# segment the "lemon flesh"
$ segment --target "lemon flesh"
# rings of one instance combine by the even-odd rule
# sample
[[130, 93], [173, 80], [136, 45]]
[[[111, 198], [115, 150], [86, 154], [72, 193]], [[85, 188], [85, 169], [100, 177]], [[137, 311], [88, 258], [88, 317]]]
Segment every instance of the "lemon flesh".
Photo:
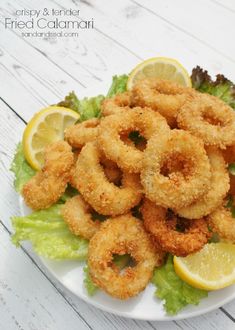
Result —
[[55, 142], [59, 140], [63, 140], [64, 136], [64, 132], [65, 128], [74, 124], [79, 118], [79, 114], [73, 110], [62, 107], [56, 106], [51, 106], [46, 108], [35, 114], [26, 127], [23, 134], [23, 147], [24, 155], [29, 164], [36, 170], [40, 170], [44, 162], [44, 156], [43, 156], [45, 147], [51, 143]]
[[234, 244], [219, 242], [221, 243], [214, 243], [206, 244], [203, 249], [198, 252], [183, 258], [174, 256], [174, 266], [175, 270], [179, 277], [189, 284], [197, 288], [208, 290], [217, 290], [228, 286], [235, 283], [235, 246]]
[[128, 79], [127, 86], [127, 90], [131, 90], [135, 83], [139, 80], [146, 78], [156, 78], [168, 80], [172, 81], [186, 87], [190, 87], [192, 86], [190, 77], [186, 69], [176, 60], [171, 58], [161, 57], [157, 57], [155, 58], [151, 58], [142, 62], [133, 69]]

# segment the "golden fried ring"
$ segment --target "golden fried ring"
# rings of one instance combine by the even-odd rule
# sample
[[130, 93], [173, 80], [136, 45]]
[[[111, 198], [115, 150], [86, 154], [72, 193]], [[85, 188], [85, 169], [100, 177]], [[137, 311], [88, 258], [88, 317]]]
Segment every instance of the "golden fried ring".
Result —
[[[172, 130], [169, 134], [154, 135], [148, 142], [147, 147], [144, 152], [143, 168], [141, 174], [141, 180], [146, 196], [158, 205], [168, 208], [177, 209], [189, 205], [208, 191], [210, 182], [211, 174], [209, 160], [201, 140], [193, 136], [188, 132], [181, 130]], [[166, 174], [163, 172], [167, 170]]]
[[170, 222], [170, 224], [168, 227], [167, 214], [167, 209], [161, 207], [156, 205], [152, 202], [146, 199], [145, 199], [143, 204], [141, 208], [141, 212], [143, 216], [144, 224], [146, 229], [154, 238], [164, 251], [171, 253], [174, 255], [184, 257], [201, 249], [208, 241], [211, 236], [205, 219], [187, 220], [187, 224], [189, 224], [189, 228], [182, 232], [177, 231], [174, 223]]
[[[111, 182], [115, 184], [115, 185], [119, 185], [121, 181], [122, 176], [122, 172], [121, 171], [114, 162], [111, 161], [104, 157], [103, 156], [100, 163], [103, 166], [104, 172], [109, 182]], [[80, 151], [75, 153], [75, 160], [74, 164], [71, 169], [70, 174], [70, 178], [69, 183], [70, 183], [72, 187], [76, 188], [75, 172], [76, 168], [76, 164], [78, 156]]]
[[48, 208], [53, 204], [57, 202], [65, 190], [68, 182], [70, 178], [70, 171], [74, 162], [74, 156], [70, 147], [69, 144], [63, 141], [59, 141], [49, 145], [45, 150], [44, 156], [45, 160], [45, 163], [42, 169], [23, 186], [22, 193], [26, 204], [30, 207], [35, 210]]
[[209, 191], [204, 195], [190, 205], [182, 208], [175, 211], [179, 216], [189, 219], [197, 219], [207, 215], [212, 212], [221, 205], [226, 195], [229, 190], [230, 185], [229, 184], [229, 177], [223, 157], [221, 152], [217, 149], [211, 147], [207, 149], [207, 155], [208, 155], [211, 167], [211, 179]]
[[142, 196], [141, 189], [142, 189], [138, 175], [123, 172], [122, 183], [120, 187], [115, 186], [113, 183], [109, 182], [100, 163], [102, 155], [102, 153], [97, 146], [97, 144], [90, 142], [84, 146], [78, 158], [75, 173], [75, 180], [77, 188], [84, 198], [92, 207], [96, 211], [104, 215], [109, 215], [113, 216], [126, 213], [133, 207], [138, 204]]
[[218, 233], [219, 237], [226, 240], [230, 241], [235, 244], [235, 220], [232, 216], [231, 211], [222, 206], [208, 216], [209, 224], [209, 225], [213, 232], [214, 232]]
[[179, 110], [185, 102], [189, 100], [196, 92], [191, 88], [186, 88], [167, 80], [163, 80], [154, 78], [149, 78], [147, 79], [139, 80], [134, 86], [132, 90], [131, 98], [131, 102], [133, 106], [149, 107], [158, 112], [165, 117], [168, 123], [172, 127], [176, 127], [176, 118]]
[[118, 94], [115, 96], [111, 98], [107, 98], [102, 102], [101, 107], [101, 112], [102, 116], [108, 116], [110, 115], [119, 113], [124, 110], [130, 106], [130, 94], [129, 92], [125, 92], [121, 94]]
[[193, 98], [191, 102], [187, 102], [180, 110], [177, 117], [177, 122], [180, 128], [190, 131], [194, 135], [202, 139], [206, 145], [216, 146], [224, 150], [226, 147], [235, 143], [235, 114], [233, 109], [218, 98], [211, 95], [205, 94], [198, 94], [199, 96]]
[[122, 177], [122, 172], [113, 161], [110, 160], [103, 156], [100, 163], [101, 163], [102, 167], [103, 165], [104, 172], [109, 182], [111, 182], [115, 184], [116, 185], [120, 184]]
[[143, 152], [132, 146], [124, 143], [121, 138], [121, 134], [133, 131], [139, 131], [142, 136], [147, 140], [154, 134], [165, 134], [165, 132], [170, 130], [164, 118], [159, 114], [147, 108], [139, 108], [130, 109], [120, 114], [112, 115], [106, 117], [101, 121], [100, 128], [100, 133], [98, 139], [100, 146], [107, 158], [113, 160], [122, 169], [130, 172], [139, 173], [142, 167]]
[[65, 140], [74, 148], [80, 148], [84, 146], [87, 142], [95, 141], [98, 135], [99, 127], [100, 120], [96, 118], [92, 118], [92, 119], [87, 120], [77, 124], [71, 126], [66, 129], [64, 133], [65, 137]]
[[78, 195], [66, 201], [62, 209], [62, 216], [65, 222], [68, 226], [71, 232], [86, 239], [90, 239], [100, 228], [100, 221], [93, 221], [91, 213], [92, 209], [83, 199], [80, 195]]
[[[90, 240], [88, 252], [88, 264], [91, 277], [95, 284], [112, 296], [121, 299], [127, 299], [134, 296], [143, 291], [151, 279], [155, 266], [160, 264], [162, 260], [162, 252], [158, 253], [155, 249], [149, 236], [146, 232], [141, 221], [128, 214], [104, 221], [101, 226], [100, 230]], [[137, 264], [133, 267], [127, 267], [120, 275], [120, 272], [113, 262], [113, 254], [123, 255], [124, 254], [130, 254]]]

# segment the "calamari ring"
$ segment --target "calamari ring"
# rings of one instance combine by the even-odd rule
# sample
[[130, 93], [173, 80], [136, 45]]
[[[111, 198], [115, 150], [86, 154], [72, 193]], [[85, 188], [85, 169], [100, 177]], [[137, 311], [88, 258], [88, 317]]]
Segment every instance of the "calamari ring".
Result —
[[98, 139], [100, 146], [107, 158], [112, 160], [117, 163], [118, 167], [129, 172], [139, 173], [142, 167], [143, 152], [132, 146], [124, 143], [121, 139], [121, 134], [133, 131], [139, 131], [142, 136], [147, 140], [154, 134], [161, 135], [170, 130], [164, 118], [159, 114], [147, 108], [141, 108], [137, 107], [132, 110], [127, 110], [121, 114], [111, 115], [102, 119], [100, 126], [100, 133]]
[[[205, 219], [189, 220], [183, 223], [183, 225], [188, 224], [189, 226], [184, 232], [180, 232], [176, 230], [176, 225], [170, 221], [170, 225], [168, 227], [167, 213], [167, 209], [161, 207], [156, 205], [152, 202], [146, 199], [145, 199], [141, 209], [146, 230], [152, 235], [164, 251], [171, 253], [174, 255], [184, 257], [201, 249], [208, 241], [211, 236]], [[180, 224], [180, 218], [179, 220], [179, 226]]]
[[158, 112], [165, 117], [168, 123], [172, 127], [176, 127], [176, 118], [179, 110], [185, 102], [189, 100], [196, 92], [191, 88], [186, 88], [167, 80], [163, 80], [154, 78], [149, 78], [137, 81], [132, 90], [131, 101], [132, 105], [137, 106], [145, 107], [149, 107]]
[[71, 232], [86, 239], [89, 239], [99, 230], [101, 222], [99, 221], [93, 221], [91, 213], [92, 209], [83, 199], [80, 195], [78, 195], [66, 201], [62, 209], [62, 216], [65, 222], [68, 226]]
[[128, 92], [123, 92], [125, 93], [118, 94], [115, 96], [111, 98], [108, 98], [103, 101], [101, 105], [101, 112], [102, 116], [108, 116], [114, 114], [120, 113], [121, 111], [126, 110], [126, 108], [130, 107], [130, 93]]
[[86, 202], [90, 204], [92, 208], [101, 214], [114, 216], [126, 213], [133, 207], [139, 203], [142, 196], [140, 181], [138, 175], [123, 172], [122, 183], [120, 187], [115, 186], [113, 183], [109, 182], [100, 163], [102, 155], [102, 153], [99, 149], [96, 143], [88, 142], [83, 148], [78, 158], [76, 166], [75, 177], [77, 188], [82, 195]]
[[45, 164], [42, 169], [23, 186], [22, 193], [26, 204], [30, 207], [35, 210], [48, 208], [53, 204], [57, 202], [65, 190], [68, 182], [70, 178], [70, 171], [74, 162], [74, 156], [70, 147], [69, 144], [63, 141], [59, 141], [49, 145], [45, 150], [44, 156], [45, 160]]
[[198, 94], [198, 96], [193, 98], [191, 102], [187, 102], [180, 110], [177, 117], [177, 122], [180, 128], [190, 131], [194, 135], [202, 139], [206, 145], [216, 146], [222, 148], [220, 149], [225, 149], [226, 147], [235, 143], [235, 114], [233, 109], [218, 98], [211, 95], [205, 94]]
[[[95, 284], [112, 296], [121, 299], [127, 299], [134, 296], [143, 291], [151, 279], [155, 266], [160, 265], [162, 261], [162, 252], [157, 252], [149, 236], [144, 229], [142, 222], [128, 214], [104, 221], [100, 229], [90, 240], [88, 252], [88, 264], [91, 277]], [[137, 264], [133, 267], [127, 267], [121, 274], [118, 268], [113, 262], [113, 254], [123, 255], [124, 254], [130, 254]]]
[[219, 237], [226, 240], [230, 241], [235, 244], [235, 220], [232, 216], [231, 211], [222, 206], [208, 216], [209, 224], [209, 225], [213, 232], [214, 232], [218, 233]]
[[208, 155], [211, 167], [211, 179], [209, 191], [204, 195], [190, 205], [182, 208], [175, 211], [179, 216], [189, 219], [197, 219], [207, 215], [212, 212], [221, 205], [226, 195], [229, 190], [230, 185], [229, 184], [229, 177], [223, 157], [221, 152], [217, 149], [211, 147], [207, 149], [207, 155]]
[[101, 162], [100, 162], [104, 169], [104, 172], [109, 182], [111, 182], [115, 184], [116, 185], [120, 184], [122, 177], [122, 172], [117, 166], [114, 162], [104, 157], [102, 157]]
[[[111, 182], [115, 184], [115, 185], [119, 185], [121, 181], [122, 176], [122, 172], [121, 171], [114, 162], [111, 161], [104, 157], [102, 157], [101, 162], [100, 162], [103, 167], [104, 172], [109, 182]], [[78, 156], [80, 152], [79, 150], [79, 152], [75, 152], [75, 161], [71, 169], [70, 174], [70, 178], [69, 183], [70, 183], [72, 187], [76, 188], [77, 184], [76, 183], [75, 176], [76, 164]]]
[[96, 140], [98, 135], [99, 127], [100, 120], [96, 118], [92, 118], [92, 119], [87, 120], [77, 124], [71, 126], [66, 129], [64, 133], [65, 137], [65, 140], [74, 148], [81, 148], [88, 142], [94, 141]]
[[209, 160], [201, 140], [192, 135], [188, 132], [181, 130], [172, 130], [169, 134], [154, 135], [148, 142], [147, 147], [144, 152], [144, 157], [143, 166], [141, 174], [141, 180], [146, 196], [158, 205], [168, 208], [177, 209], [189, 205], [208, 191], [210, 183], [211, 173]]

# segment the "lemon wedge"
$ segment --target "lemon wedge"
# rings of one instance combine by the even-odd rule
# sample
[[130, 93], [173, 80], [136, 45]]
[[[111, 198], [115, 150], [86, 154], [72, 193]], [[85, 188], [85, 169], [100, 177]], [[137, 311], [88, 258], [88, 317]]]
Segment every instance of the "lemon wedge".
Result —
[[128, 90], [132, 89], [137, 80], [151, 77], [169, 80], [179, 84], [186, 87], [192, 87], [191, 80], [189, 75], [186, 69], [176, 60], [171, 58], [163, 57], [154, 57], [156, 58], [151, 58], [142, 62], [133, 69], [128, 79], [127, 86]]
[[174, 266], [175, 270], [179, 277], [192, 286], [198, 288], [210, 291], [211, 290], [217, 290], [228, 286], [235, 283], [235, 245], [233, 244], [220, 242], [218, 243], [214, 243], [206, 244], [203, 249], [196, 253], [183, 258], [184, 257], [174, 257]]
[[44, 162], [43, 153], [46, 146], [51, 143], [63, 139], [64, 135], [64, 130], [69, 126], [73, 125], [80, 117], [78, 113], [70, 109], [62, 107], [56, 106], [51, 106], [46, 108], [35, 114], [26, 127], [23, 134], [23, 149], [25, 157], [29, 164], [36, 170], [40, 170]]

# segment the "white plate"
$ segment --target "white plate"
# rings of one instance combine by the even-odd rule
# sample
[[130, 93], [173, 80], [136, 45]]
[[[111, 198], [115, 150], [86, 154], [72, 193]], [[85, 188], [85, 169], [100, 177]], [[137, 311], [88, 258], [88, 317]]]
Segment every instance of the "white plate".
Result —
[[[235, 285], [229, 287], [218, 291], [211, 292], [207, 298], [202, 299], [198, 306], [188, 306], [175, 316], [171, 317], [167, 315], [164, 310], [162, 301], [154, 297], [155, 287], [151, 284], [137, 297], [124, 301], [112, 298], [104, 293], [100, 291], [92, 297], [88, 296], [83, 284], [83, 269], [84, 263], [73, 261], [52, 261], [41, 257], [42, 262], [58, 281], [73, 293], [86, 302], [98, 308], [111, 313], [125, 317], [130, 318], [153, 321], [164, 321], [184, 319], [203, 314], [213, 310], [219, 307], [235, 298]], [[21, 197], [20, 199], [20, 207], [22, 215], [25, 215], [31, 213], [30, 209], [26, 207]]]
[[[229, 287], [222, 290], [209, 293], [208, 298], [202, 299], [198, 306], [188, 306], [175, 316], [168, 316], [165, 312], [162, 301], [154, 297], [155, 287], [151, 284], [137, 297], [124, 301], [112, 298], [104, 293], [100, 291], [92, 297], [88, 296], [83, 285], [83, 268], [84, 264], [80, 262], [70, 261], [53, 261], [41, 257], [42, 262], [54, 276], [57, 280], [73, 293], [86, 302], [102, 310], [118, 315], [129, 318], [153, 321], [162, 321], [177, 320], [192, 317], [206, 313], [219, 307], [235, 298], [235, 285]], [[92, 96], [98, 95], [103, 91], [107, 91], [111, 82], [110, 76], [104, 83], [94, 86], [88, 90], [82, 91], [82, 93], [77, 93], [79, 98], [91, 95]], [[26, 207], [21, 197], [20, 200], [20, 205], [22, 216], [31, 213], [30, 209]]]

